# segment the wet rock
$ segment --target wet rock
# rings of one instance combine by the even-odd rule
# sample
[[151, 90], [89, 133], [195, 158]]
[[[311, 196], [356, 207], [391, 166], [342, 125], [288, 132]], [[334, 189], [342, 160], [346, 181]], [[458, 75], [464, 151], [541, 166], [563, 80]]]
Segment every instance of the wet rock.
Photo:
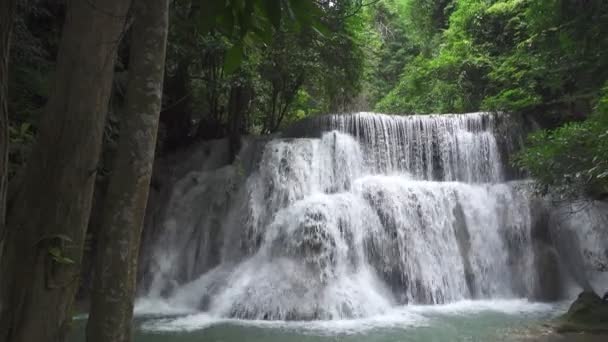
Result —
[[566, 314], [559, 319], [557, 323], [556, 330], [561, 333], [574, 332], [601, 333], [608, 333], [608, 302], [603, 300], [596, 294], [592, 292], [582, 292], [571, 306]]
[[534, 294], [534, 300], [547, 302], [556, 301], [562, 298], [564, 292], [561, 272], [557, 253], [552, 246], [539, 242], [534, 242], [535, 256], [535, 261], [538, 279]]
[[476, 288], [475, 276], [469, 257], [471, 246], [470, 235], [466, 223], [466, 219], [461, 204], [459, 202], [454, 206], [453, 213], [455, 220], [453, 227], [454, 227], [454, 233], [463, 262], [466, 282], [471, 296], [473, 298], [479, 297], [478, 291]]

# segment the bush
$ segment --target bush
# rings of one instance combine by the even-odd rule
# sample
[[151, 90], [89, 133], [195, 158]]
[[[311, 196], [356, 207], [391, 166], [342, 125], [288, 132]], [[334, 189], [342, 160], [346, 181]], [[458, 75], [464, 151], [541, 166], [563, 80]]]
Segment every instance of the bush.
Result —
[[542, 193], [546, 193], [549, 187], [563, 197], [570, 197], [591, 196], [595, 198], [603, 198], [608, 195], [608, 85], [604, 90], [604, 95], [598, 103], [594, 114], [585, 121], [566, 124], [559, 128], [552, 130], [542, 130], [531, 135], [528, 140], [528, 146], [516, 156], [515, 161], [516, 165], [529, 172], [531, 176], [537, 179], [538, 188]]

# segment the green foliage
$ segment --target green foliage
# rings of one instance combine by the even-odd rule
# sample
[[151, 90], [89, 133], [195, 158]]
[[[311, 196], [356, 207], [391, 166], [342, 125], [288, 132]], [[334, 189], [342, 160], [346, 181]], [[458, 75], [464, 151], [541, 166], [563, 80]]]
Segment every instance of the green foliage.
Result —
[[[485, 92], [488, 63], [488, 56], [473, 42], [473, 38], [466, 34], [465, 28], [475, 26], [482, 3], [478, 1], [459, 2], [445, 1], [437, 1], [433, 9], [420, 3], [407, 3], [404, 19], [415, 32], [411, 33], [412, 41], [417, 42], [417, 50], [421, 52], [411, 62], [406, 64], [400, 79], [396, 86], [382, 99], [375, 106], [376, 110], [392, 113], [466, 112], [478, 108]], [[426, 14], [426, 21], [434, 24], [420, 24]]]
[[9, 178], [13, 177], [21, 166], [25, 164], [35, 137], [36, 129], [42, 109], [45, 104], [49, 92], [51, 75], [54, 66], [53, 55], [56, 49], [58, 37], [61, 26], [54, 19], [57, 13], [63, 6], [52, 2], [41, 4], [37, 6], [28, 6], [27, 2], [19, 1], [15, 18], [15, 24], [13, 32], [8, 80], [9, 96], [8, 101], [9, 123], [9, 163], [8, 168]]
[[431, 56], [440, 43], [442, 32], [448, 27], [450, 16], [454, 9], [456, 0], [400, 0], [397, 1], [402, 19], [408, 33], [409, 38], [417, 44], [421, 48], [421, 52], [426, 56]]
[[52, 260], [59, 264], [70, 265], [75, 263], [71, 258], [64, 256], [62, 251], [60, 248], [56, 247], [50, 247], [48, 250], [49, 255], [51, 256]]
[[[236, 20], [245, 20], [243, 16], [234, 15], [234, 9], [220, 6], [211, 20], [216, 23], [201, 30], [200, 21], [210, 15], [184, 1], [183, 7], [178, 4], [172, 12], [174, 18], [170, 33], [167, 66], [167, 85], [165, 89], [166, 115], [161, 117], [162, 125], [177, 130], [168, 134], [188, 137], [217, 138], [225, 135], [235, 127], [230, 111], [230, 93], [238, 87], [246, 90], [251, 97], [238, 106], [245, 113], [237, 124], [241, 132], [270, 133], [302, 116], [323, 112], [344, 110], [360, 91], [364, 58], [361, 47], [365, 30], [356, 11], [361, 2], [357, 0], [333, 4], [329, 2], [299, 1], [280, 1], [280, 9], [261, 7], [266, 2], [256, 1], [237, 2], [241, 4], [253, 3], [254, 10], [244, 24]], [[308, 97], [307, 101], [302, 100], [303, 93]], [[315, 10], [308, 8], [314, 3]], [[244, 10], [239, 4], [237, 11]]]
[[70, 247], [73, 242], [71, 238], [65, 235], [61, 234], [54, 234], [52, 235], [45, 236], [38, 240], [37, 245], [42, 245], [46, 249], [48, 254], [53, 261], [59, 264], [68, 265], [76, 264], [74, 260], [65, 255], [65, 249]]
[[395, 87], [406, 64], [411, 63], [419, 53], [418, 46], [407, 36], [408, 28], [402, 17], [403, 5], [400, 1], [391, 0], [381, 2], [364, 12], [362, 18], [365, 32], [360, 39], [362, 45], [366, 47], [366, 56], [367, 63], [365, 71], [365, 90], [368, 102], [375, 105]]
[[228, 37], [238, 37], [235, 42], [227, 51], [224, 61], [224, 68], [227, 73], [233, 73], [238, 69], [245, 55], [244, 46], [252, 46], [263, 43], [271, 43], [274, 32], [286, 25], [295, 30], [310, 28], [319, 33], [324, 30], [319, 20], [322, 14], [320, 7], [316, 5], [314, 1], [290, 0], [233, 0], [229, 1], [221, 0], [199, 0], [192, 2], [192, 6], [205, 8], [201, 11], [197, 11], [196, 21], [203, 34], [218, 30]]
[[15, 127], [13, 122], [9, 127], [9, 171], [9, 178], [12, 178], [16, 173], [19, 167], [24, 164], [34, 141], [34, 135], [31, 128], [31, 123], [25, 122]]
[[608, 87], [604, 87], [604, 95], [598, 103], [594, 115], [585, 121], [568, 123], [554, 130], [542, 130], [533, 134], [529, 138], [529, 146], [519, 154], [515, 160], [516, 164], [530, 173], [538, 182], [540, 192], [546, 192], [550, 189], [565, 197], [578, 197], [582, 195], [589, 195], [598, 198], [608, 195]]
[[[605, 144], [592, 141], [605, 136], [608, 97], [599, 97], [608, 77], [608, 0], [382, 0], [378, 2], [359, 0], [330, 1], [326, 0], [178, 0], [171, 2], [171, 18], [160, 134], [161, 143], [177, 147], [198, 138], [218, 138], [234, 134], [274, 132], [295, 120], [322, 113], [373, 109], [389, 113], [438, 113], [486, 110], [519, 112], [554, 130], [543, 131], [530, 138], [530, 147], [518, 157], [517, 164], [539, 178], [541, 185], [586, 192], [593, 188], [605, 192]], [[44, 2], [20, 7], [16, 23], [10, 78], [11, 175], [24, 163], [35, 134], [39, 114], [47, 99], [64, 5]], [[106, 129], [106, 142], [115, 140], [118, 131], [128, 57], [128, 42], [120, 48], [110, 119]]]
[[405, 37], [414, 43], [419, 53], [405, 63], [398, 82], [375, 106], [377, 110], [394, 113], [463, 112], [477, 110], [517, 111], [534, 116], [543, 123], [554, 125], [576, 116], [588, 115], [602, 85], [608, 77], [608, 2], [599, 0], [581, 2], [565, 0], [493, 0], [411, 1], [402, 0], [399, 15], [407, 29]]

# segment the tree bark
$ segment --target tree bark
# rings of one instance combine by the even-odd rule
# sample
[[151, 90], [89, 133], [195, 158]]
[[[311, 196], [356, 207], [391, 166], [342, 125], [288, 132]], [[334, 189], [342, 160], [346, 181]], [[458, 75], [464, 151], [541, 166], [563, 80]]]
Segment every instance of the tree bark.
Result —
[[119, 145], [105, 202], [103, 221], [98, 244], [91, 310], [87, 327], [87, 342], [126, 342], [131, 340], [131, 326], [135, 288], [138, 253], [153, 164], [161, 103], [168, 24], [168, 0], [135, 0], [136, 17], [134, 23], [128, 86], [126, 111], [121, 128]]
[[0, 262], [0, 342], [63, 341], [72, 318], [71, 308], [79, 282], [79, 271], [86, 229], [90, 213], [93, 190], [111, 86], [116, 51], [124, 28], [129, 2], [124, 0], [88, 0], [84, 1], [69, 1], [58, 54], [55, 84], [39, 127], [37, 139], [24, 172], [23, 182], [11, 205], [8, 215], [4, 255]]
[[16, 0], [0, 0], [0, 260], [2, 259], [5, 231], [6, 233], [6, 205], [8, 181], [8, 165], [9, 143], [8, 94], [8, 73], [12, 30], [14, 21], [13, 16], [15, 12]]

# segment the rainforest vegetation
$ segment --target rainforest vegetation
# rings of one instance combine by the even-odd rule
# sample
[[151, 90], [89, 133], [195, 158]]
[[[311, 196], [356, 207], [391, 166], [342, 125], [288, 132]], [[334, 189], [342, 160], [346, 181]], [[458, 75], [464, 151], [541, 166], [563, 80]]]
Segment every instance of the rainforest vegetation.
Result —
[[[326, 1], [317, 26], [300, 28], [301, 22], [285, 20], [273, 31], [240, 33], [228, 19], [209, 19], [213, 12], [187, 1], [172, 1], [158, 153], [178, 148], [198, 139], [218, 138], [232, 134], [269, 134], [302, 117], [332, 112], [373, 111], [396, 114], [421, 113], [458, 113], [484, 110], [520, 113], [534, 119], [542, 128], [559, 129], [536, 134], [530, 140], [532, 147], [517, 159], [518, 165], [527, 169], [547, 185], [588, 187], [605, 192], [608, 167], [601, 161], [607, 148], [594, 143], [596, 137], [601, 141], [608, 91], [608, 57], [608, 5], [602, 0], [503, 0], [499, 1], [483, 0], [384, 0], [380, 1]], [[36, 134], [43, 107], [48, 99], [65, 9], [61, 1], [17, 1], [10, 62], [8, 110], [10, 127], [9, 175], [13, 175], [25, 161]], [[130, 37], [126, 34], [118, 48], [108, 120], [104, 132], [104, 161], [108, 161], [117, 141], [120, 109], [124, 104]], [[230, 113], [231, 99], [236, 105], [238, 114]], [[560, 155], [569, 155], [577, 160], [561, 160]], [[585, 136], [593, 141], [583, 142]]]
[[[74, 299], [81, 286], [79, 277], [83, 256], [97, 250], [89, 330], [90, 341], [123, 341], [130, 331], [139, 238], [154, 157], [176, 151], [201, 140], [229, 137], [233, 156], [239, 149], [241, 136], [273, 134], [297, 120], [320, 114], [371, 111], [398, 115], [495, 111], [518, 115], [539, 128], [512, 162], [537, 180], [539, 191], [564, 197], [604, 199], [608, 194], [608, 1], [601, 0], [135, 0], [0, 0], [0, 278], [0, 341], [61, 341], [66, 336]], [[94, 193], [102, 193], [108, 201], [93, 204]]]

